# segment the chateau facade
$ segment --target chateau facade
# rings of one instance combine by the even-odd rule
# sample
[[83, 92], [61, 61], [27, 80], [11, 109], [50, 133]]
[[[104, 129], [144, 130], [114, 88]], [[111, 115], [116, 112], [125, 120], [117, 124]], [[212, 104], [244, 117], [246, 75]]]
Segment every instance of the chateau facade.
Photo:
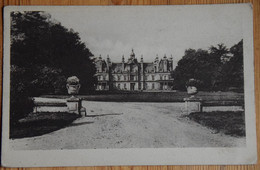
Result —
[[122, 63], [113, 63], [107, 55], [106, 62], [101, 56], [97, 58], [95, 62], [97, 71], [96, 75], [98, 80], [98, 83], [95, 90], [116, 90], [141, 91], [172, 90], [172, 84], [173, 80], [170, 73], [173, 69], [173, 57], [167, 58], [166, 55], [159, 61], [158, 55], [153, 62], [148, 63], [143, 61], [142, 55], [139, 63], [135, 56], [134, 50], [133, 50], [126, 62], [124, 56], [122, 56]]

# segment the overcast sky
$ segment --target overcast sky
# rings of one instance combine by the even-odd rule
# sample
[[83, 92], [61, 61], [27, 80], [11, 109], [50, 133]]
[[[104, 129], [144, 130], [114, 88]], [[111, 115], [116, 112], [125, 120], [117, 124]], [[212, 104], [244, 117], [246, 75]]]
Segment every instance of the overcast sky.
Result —
[[65, 10], [58, 9], [47, 11], [55, 19], [60, 22], [64, 26], [78, 32], [83, 42], [85, 42], [90, 51], [96, 56], [101, 55], [105, 59], [108, 53], [113, 62], [120, 62], [123, 55], [128, 58], [133, 48], [138, 59], [143, 55], [144, 61], [150, 62], [153, 61], [157, 54], [162, 58], [165, 53], [168, 57], [172, 55], [176, 63], [184, 54], [185, 49], [192, 48], [197, 49], [199, 48], [206, 49], [212, 45], [216, 45], [219, 43], [223, 43], [229, 48], [240, 41], [243, 37], [242, 26], [242, 17], [240, 12], [239, 5], [212, 6], [208, 5], [200, 6], [118, 6], [94, 7], [96, 6], [85, 7], [65, 8]]

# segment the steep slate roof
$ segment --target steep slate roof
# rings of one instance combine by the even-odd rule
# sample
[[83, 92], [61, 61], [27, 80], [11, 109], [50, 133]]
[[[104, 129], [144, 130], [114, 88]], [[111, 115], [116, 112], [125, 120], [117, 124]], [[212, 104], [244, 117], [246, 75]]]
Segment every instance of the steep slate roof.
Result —
[[153, 63], [143, 63], [143, 68], [145, 72], [150, 72], [148, 73], [153, 72], [154, 72], [154, 67]]
[[105, 61], [106, 60], [102, 60], [102, 67], [105, 68], [107, 67], [107, 65]]
[[138, 64], [138, 62], [136, 58], [131, 59], [130, 57], [126, 63], [127, 64]]
[[159, 71], [163, 71], [163, 60], [160, 60], [158, 69]]
[[111, 71], [117, 73], [119, 73], [123, 71], [122, 68], [122, 63], [112, 63]]
[[95, 65], [98, 70], [100, 67], [103, 72], [107, 67], [107, 62], [106, 64], [105, 60], [101, 60], [101, 59], [97, 61], [96, 60], [96, 65]]

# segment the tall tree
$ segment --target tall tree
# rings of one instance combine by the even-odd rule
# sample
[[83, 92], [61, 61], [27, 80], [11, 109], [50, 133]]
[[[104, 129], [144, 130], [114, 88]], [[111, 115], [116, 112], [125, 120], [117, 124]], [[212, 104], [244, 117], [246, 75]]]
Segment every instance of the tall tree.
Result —
[[[59, 70], [59, 74], [55, 75], [65, 77], [76, 75], [81, 81], [82, 87], [81, 92], [84, 93], [93, 89], [95, 81], [96, 81], [93, 75], [95, 74], [95, 66], [91, 58], [92, 54], [86, 46], [82, 43], [78, 34], [72, 30], [68, 30], [59, 23], [52, 20], [50, 15], [43, 12], [26, 12], [22, 13], [18, 12], [13, 12], [12, 17], [11, 34], [12, 38], [11, 51], [11, 64], [31, 70], [31, 76], [32, 80], [39, 79], [39, 73], [43, 71], [37, 71], [40, 69], [46, 69], [47, 66], [51, 72], [52, 69]], [[54, 87], [47, 92], [52, 93], [56, 91], [61, 91], [65, 94], [65, 86], [58, 87]], [[37, 94], [40, 89], [45, 89], [39, 84], [34, 83], [32, 92], [36, 93], [31, 95]], [[54, 88], [63, 88], [57, 90]], [[46, 82], [46, 79], [41, 80]], [[53, 79], [54, 83], [55, 85], [55, 79]]]
[[214, 60], [214, 61], [216, 64], [220, 64], [223, 60], [228, 58], [230, 56], [226, 55], [229, 53], [229, 49], [222, 43], [218, 44], [217, 43], [217, 47], [213, 46], [212, 45], [209, 49], [211, 56]]
[[59, 93], [66, 94], [66, 78], [70, 76], [76, 76], [80, 79], [82, 87], [80, 93], [87, 93], [94, 89], [94, 85], [96, 81], [94, 75], [96, 71], [95, 66], [91, 58], [92, 54], [81, 40], [78, 34], [72, 30], [69, 30], [63, 26], [58, 22], [53, 20], [49, 14], [39, 11], [35, 11], [33, 12], [12, 12], [11, 15], [11, 111], [11, 118], [17, 119], [29, 112], [29, 109], [23, 111], [21, 108], [31, 107], [31, 103], [27, 101], [28, 97], [37, 96], [43, 94], [54, 94]]
[[186, 50], [184, 55], [180, 61], [179, 61], [177, 66], [173, 72], [174, 82], [174, 87], [180, 90], [184, 90], [186, 89], [185, 85], [188, 80], [192, 78], [201, 81], [202, 83], [200, 87], [201, 90], [209, 90], [211, 86], [212, 78], [212, 72], [214, 71], [213, 68], [215, 68], [215, 62], [211, 62], [213, 61], [208, 52], [208, 51], [200, 49], [196, 50], [192, 49], [187, 49], [189, 50]]
[[229, 49], [222, 43], [221, 44], [217, 44], [217, 46], [212, 46], [209, 48], [210, 56], [212, 59], [212, 68], [213, 66], [212, 70], [211, 85], [211, 89], [214, 90], [221, 90], [220, 84], [221, 84], [223, 80], [222, 79], [223, 75], [222, 70], [223, 63], [230, 59], [228, 53], [229, 53]]
[[243, 91], [244, 87], [244, 75], [243, 56], [243, 40], [241, 40], [241, 41], [230, 48], [230, 52], [232, 55], [232, 56], [229, 61], [224, 64], [222, 69], [223, 77], [223, 83], [225, 83], [225, 86], [235, 88], [240, 91]]
[[240, 42], [229, 49], [223, 44], [218, 44], [217, 47], [211, 46], [208, 51], [199, 49], [198, 50], [190, 49], [186, 50], [184, 55], [173, 72], [172, 73], [174, 80], [174, 89], [185, 90], [185, 85], [188, 80], [192, 78], [198, 80], [202, 82], [200, 89], [209, 91], [214, 90], [228, 90], [232, 88], [235, 88], [239, 90], [243, 90], [243, 84], [244, 80], [243, 75], [243, 39]]

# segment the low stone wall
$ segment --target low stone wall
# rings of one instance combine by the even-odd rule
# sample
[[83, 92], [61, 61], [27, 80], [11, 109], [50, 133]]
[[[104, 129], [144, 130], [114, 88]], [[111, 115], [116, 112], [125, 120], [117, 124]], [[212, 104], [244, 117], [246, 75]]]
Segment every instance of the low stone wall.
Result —
[[202, 107], [201, 111], [203, 112], [207, 112], [220, 111], [235, 111], [233, 112], [238, 111], [244, 111], [243, 107], [241, 106], [205, 106], [207, 107]]
[[189, 114], [192, 112], [204, 112], [223, 111], [231, 111], [235, 112], [236, 111], [244, 111], [244, 101], [242, 100], [223, 101], [203, 101], [199, 98], [184, 98], [185, 104], [185, 109], [187, 114]]
[[34, 113], [41, 112], [67, 112], [68, 109], [67, 108], [66, 100], [64, 99], [56, 99], [44, 98], [37, 97], [33, 98], [34, 103], [34, 107], [33, 111]]
[[66, 106], [52, 105], [54, 106], [42, 106], [36, 105], [34, 108], [33, 112], [35, 113], [40, 112], [68, 112], [67, 104]]
[[34, 102], [34, 107], [33, 111], [34, 113], [45, 112], [65, 112], [72, 113], [81, 114], [83, 111], [86, 116], [86, 109], [82, 107], [82, 100], [78, 98], [74, 97], [73, 97], [66, 99], [45, 98], [40, 98], [42, 97], [36, 98], [37, 97], [33, 98]]

